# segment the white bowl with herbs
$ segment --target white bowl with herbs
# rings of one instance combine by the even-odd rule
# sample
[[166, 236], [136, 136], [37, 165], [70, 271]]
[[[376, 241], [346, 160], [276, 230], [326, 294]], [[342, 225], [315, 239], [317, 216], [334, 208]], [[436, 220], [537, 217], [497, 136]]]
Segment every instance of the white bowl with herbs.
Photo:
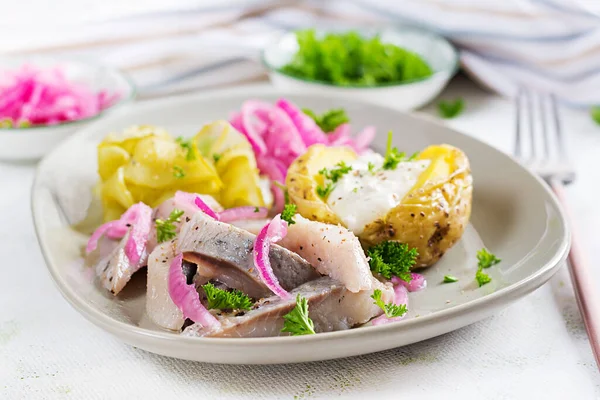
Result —
[[349, 31], [302, 30], [287, 33], [265, 48], [262, 54], [263, 64], [268, 68], [271, 82], [280, 89], [352, 98], [390, 107], [400, 110], [410, 110], [418, 108], [432, 101], [443, 89], [458, 69], [458, 57], [456, 49], [444, 38], [431, 32], [410, 28], [397, 29]]

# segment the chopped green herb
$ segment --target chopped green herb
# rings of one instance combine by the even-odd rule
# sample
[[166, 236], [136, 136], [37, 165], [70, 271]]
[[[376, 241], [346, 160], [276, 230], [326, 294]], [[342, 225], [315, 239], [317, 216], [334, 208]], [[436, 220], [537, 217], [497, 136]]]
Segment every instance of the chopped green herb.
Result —
[[369, 264], [372, 271], [378, 273], [387, 279], [389, 279], [394, 275], [407, 282], [411, 281], [411, 276], [410, 271], [413, 265], [416, 264], [416, 260], [418, 253], [416, 248], [409, 249], [407, 244], [394, 241], [384, 241], [368, 249], [367, 254], [369, 258]]
[[394, 170], [400, 162], [406, 161], [406, 157], [404, 152], [399, 152], [397, 148], [392, 146], [392, 141], [393, 135], [391, 131], [388, 132], [388, 137], [384, 162], [382, 166], [383, 170]]
[[420, 153], [420, 152], [416, 151], [418, 152], [413, 153], [407, 160], [408, 161], [415, 161], [418, 157]]
[[11, 118], [6, 118], [1, 120], [0, 121], [0, 128], [12, 128], [13, 126], [13, 122]]
[[358, 187], [354, 187], [356, 188], [353, 188], [353, 193], [357, 193], [358, 191]]
[[328, 170], [328, 169], [324, 168], [319, 171], [319, 174], [324, 176], [325, 178], [331, 180], [334, 184], [346, 174], [351, 171], [352, 171], [352, 167], [347, 165], [344, 161], [339, 161], [334, 168]]
[[371, 173], [373, 173], [375, 169], [375, 164], [371, 163], [373, 162], [368, 162], [368, 171]]
[[590, 113], [592, 118], [595, 122], [596, 124], [600, 125], [600, 106], [595, 106], [590, 109]]
[[485, 274], [481, 268], [479, 268], [476, 273], [476, 274], [475, 278], [478, 283], [479, 287], [480, 287], [490, 282], [491, 282], [492, 279], [486, 273]]
[[443, 279], [443, 283], [451, 283], [458, 282], [458, 278], [455, 277], [451, 275], [445, 275]]
[[374, 304], [381, 308], [384, 312], [387, 318], [401, 317], [407, 312], [407, 308], [406, 304], [397, 305], [393, 303], [389, 303], [385, 304], [381, 298], [382, 294], [381, 289], [376, 289], [370, 297], [374, 300]]
[[281, 213], [281, 219], [285, 221], [290, 225], [295, 224], [295, 222], [293, 219], [297, 211], [297, 206], [294, 204], [285, 204], [283, 211]]
[[281, 332], [290, 332], [293, 336], [311, 334], [315, 334], [313, 321], [309, 317], [308, 303], [307, 299], [302, 297], [298, 294], [296, 298], [296, 306], [288, 314], [284, 315], [284, 326]]
[[314, 120], [316, 124], [320, 127], [323, 132], [328, 133], [332, 132], [339, 126], [346, 123], [350, 122], [350, 121], [344, 109], [333, 109], [326, 112], [323, 115], [319, 116], [309, 109], [304, 108], [302, 112]]
[[501, 262], [501, 259], [497, 258], [494, 254], [488, 252], [487, 249], [483, 248], [477, 252], [478, 267], [481, 268], [488, 268]]
[[443, 118], [447, 119], [454, 118], [462, 113], [464, 108], [464, 101], [462, 98], [458, 98], [453, 101], [440, 101], [438, 104], [438, 109], [439, 115]]
[[182, 137], [181, 136], [176, 138], [176, 141], [185, 152], [186, 150], [186, 160], [188, 161], [192, 161], [196, 159], [196, 157], [192, 141], [193, 139], [186, 140]]
[[261, 212], [260, 211], [259, 207], [255, 207], [254, 212], [255, 213]]
[[334, 185], [331, 183], [330, 183], [323, 186], [317, 186], [316, 191], [319, 196], [324, 199], [333, 191]]
[[156, 219], [155, 224], [156, 228], [157, 240], [160, 243], [173, 239], [176, 235], [176, 228], [174, 223], [180, 222], [180, 218], [184, 213], [184, 211], [177, 209], [173, 209], [169, 216], [166, 220]]
[[370, 86], [415, 80], [431, 76], [432, 70], [422, 57], [413, 52], [393, 44], [384, 42], [379, 35], [368, 37], [356, 31], [352, 31], [340, 33], [317, 34], [313, 28], [296, 32], [296, 38], [298, 45], [298, 50], [290, 62], [282, 68], [282, 72], [300, 78], [325, 82], [341, 86]]
[[230, 310], [250, 310], [253, 304], [251, 300], [247, 295], [240, 291], [235, 289], [230, 291], [224, 290], [217, 288], [210, 282], [202, 286], [207, 297], [208, 305], [208, 309]]
[[178, 179], [181, 179], [185, 177], [185, 171], [180, 167], [175, 165], [174, 167], [173, 165], [173, 176]]
[[212, 157], [213, 157], [214, 162], [217, 163], [220, 159], [223, 156], [220, 154], [214, 153]]

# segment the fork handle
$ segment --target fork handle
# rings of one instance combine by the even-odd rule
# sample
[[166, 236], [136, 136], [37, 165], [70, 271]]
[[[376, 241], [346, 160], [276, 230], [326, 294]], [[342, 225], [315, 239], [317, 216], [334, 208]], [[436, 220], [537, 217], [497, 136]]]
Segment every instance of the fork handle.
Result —
[[571, 240], [571, 247], [568, 258], [569, 269], [574, 290], [578, 305], [583, 318], [587, 333], [597, 365], [600, 369], [600, 300], [597, 289], [594, 285], [594, 279], [577, 240], [578, 236], [573, 225], [573, 221], [572, 214], [567, 205], [566, 194], [562, 182], [553, 179], [550, 183], [552, 189], [556, 195], [564, 209], [571, 226], [572, 235]]

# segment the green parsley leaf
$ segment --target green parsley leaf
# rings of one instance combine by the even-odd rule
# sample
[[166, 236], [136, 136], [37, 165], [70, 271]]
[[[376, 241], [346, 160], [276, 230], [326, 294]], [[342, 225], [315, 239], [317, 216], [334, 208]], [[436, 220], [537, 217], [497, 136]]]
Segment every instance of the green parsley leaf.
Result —
[[304, 108], [306, 109], [302, 109], [303, 113], [305, 114], [315, 121], [316, 124], [320, 127], [323, 132], [328, 133], [332, 132], [339, 126], [346, 123], [350, 122], [350, 120], [346, 113], [344, 109], [333, 109], [326, 112], [323, 115], [319, 116], [309, 109]]
[[261, 212], [260, 211], [259, 207], [255, 207], [254, 212], [255, 213]]
[[479, 268], [476, 273], [476, 274], [475, 278], [478, 283], [479, 287], [480, 287], [490, 282], [491, 282], [492, 279], [486, 273], [485, 274], [481, 268]]
[[173, 165], [173, 176], [178, 179], [181, 179], [185, 177], [185, 171], [180, 167], [175, 165], [174, 167]]
[[465, 105], [463, 98], [458, 98], [453, 101], [440, 101], [438, 104], [438, 109], [439, 115], [443, 118], [447, 119], [454, 118], [462, 113]]
[[370, 297], [374, 300], [374, 304], [381, 308], [384, 312], [387, 318], [401, 317], [407, 312], [407, 308], [406, 304], [397, 305], [393, 303], [389, 303], [385, 304], [381, 298], [382, 294], [381, 289], [376, 289]]
[[326, 179], [331, 180], [334, 184], [346, 174], [351, 171], [352, 171], [352, 167], [347, 165], [344, 161], [340, 161], [342, 162], [337, 163], [335, 167], [329, 170], [324, 168], [319, 171], [319, 174], [324, 176]]
[[216, 163], [221, 159], [222, 155], [217, 153], [214, 153], [212, 156], [215, 163]]
[[422, 57], [413, 52], [393, 44], [382, 41], [380, 36], [367, 36], [355, 31], [339, 33], [317, 34], [314, 29], [296, 31], [296, 38], [298, 45], [298, 50], [290, 62], [281, 69], [283, 73], [304, 79], [320, 81], [342, 86], [370, 86], [416, 80], [431, 76], [433, 72], [431, 68]]
[[296, 305], [289, 313], [284, 316], [284, 326], [281, 332], [290, 332], [294, 336], [310, 334], [315, 334], [313, 321], [309, 318], [308, 301], [307, 299], [302, 297], [298, 293], [296, 300]]
[[455, 277], [451, 275], [445, 275], [443, 279], [443, 283], [451, 283], [458, 282], [458, 278]]
[[281, 219], [285, 221], [290, 225], [295, 224], [295, 222], [293, 219], [297, 211], [297, 206], [294, 204], [285, 204], [283, 211], [281, 213]]
[[368, 171], [371, 173], [373, 173], [375, 169], [375, 164], [371, 163], [373, 162], [368, 162]]
[[196, 159], [196, 157], [193, 146], [192, 141], [193, 139], [186, 140], [182, 137], [180, 136], [176, 138], [176, 141], [185, 152], [186, 150], [186, 160], [188, 161], [192, 161]]
[[173, 209], [169, 216], [166, 220], [156, 219], [155, 222], [157, 237], [158, 242], [161, 243], [173, 239], [176, 235], [176, 228], [174, 224], [180, 222], [180, 218], [184, 213], [184, 211], [177, 209]]
[[592, 118], [596, 123], [596, 124], [600, 125], [600, 106], [595, 106], [590, 109], [590, 113]]
[[385, 170], [394, 170], [400, 162], [406, 161], [406, 157], [404, 152], [399, 152], [397, 148], [395, 147], [392, 148], [392, 141], [393, 135], [390, 130], [388, 133], [388, 138], [387, 142], [386, 153], [382, 167]]
[[415, 161], [419, 155], [421, 153], [417, 151], [418, 152], [413, 153], [407, 160], [408, 161]]
[[216, 309], [223, 310], [227, 309], [236, 310], [250, 310], [253, 304], [252, 300], [244, 293], [238, 290], [234, 290], [228, 291], [217, 288], [210, 282], [202, 286], [207, 297], [208, 305], [208, 309]]
[[387, 279], [389, 279], [394, 275], [409, 283], [411, 279], [410, 271], [412, 266], [416, 264], [416, 260], [418, 253], [416, 248], [409, 249], [407, 244], [394, 241], [384, 241], [368, 249], [367, 254], [369, 258], [369, 264], [372, 271], [378, 273]]
[[330, 183], [324, 186], [317, 186], [316, 191], [319, 196], [324, 199], [330, 194], [334, 187], [332, 183]]
[[353, 190], [353, 193], [357, 193], [358, 191], [358, 187], [354, 187], [356, 188], [353, 188], [352, 192]]
[[477, 252], [478, 267], [481, 268], [488, 268], [501, 262], [501, 259], [498, 258], [493, 254], [487, 251], [487, 249], [483, 248]]

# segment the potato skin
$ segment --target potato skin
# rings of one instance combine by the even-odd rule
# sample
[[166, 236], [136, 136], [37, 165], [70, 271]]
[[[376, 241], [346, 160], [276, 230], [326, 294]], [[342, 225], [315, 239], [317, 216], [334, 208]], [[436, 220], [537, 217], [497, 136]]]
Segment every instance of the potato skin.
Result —
[[316, 191], [317, 187], [323, 183], [323, 179], [317, 172], [323, 168], [329, 168], [342, 161], [348, 162], [356, 159], [357, 155], [351, 148], [345, 147], [327, 147], [321, 144], [316, 144], [309, 147], [307, 152], [297, 158], [291, 165], [287, 172], [286, 183], [290, 200], [297, 206], [297, 212], [306, 218], [332, 224], [343, 224], [337, 216], [325, 202], [318, 195]]
[[[411, 247], [417, 248], [419, 254], [415, 268], [426, 267], [433, 264], [460, 239], [469, 221], [472, 201], [472, 178], [467, 157], [461, 150], [448, 145], [430, 146], [421, 153], [420, 159], [432, 158], [432, 165], [422, 174], [428, 174], [404, 197], [400, 204], [390, 211], [385, 218], [379, 219], [368, 225], [360, 236], [361, 241], [366, 248], [383, 241], [390, 240], [406, 243]], [[435, 173], [436, 164], [447, 164], [447, 173], [440, 175]]]
[[[421, 175], [417, 183], [406, 195], [398, 206], [392, 209], [384, 218], [378, 219], [367, 225], [362, 233], [358, 235], [363, 247], [367, 248], [383, 241], [392, 240], [401, 242], [417, 249], [419, 254], [414, 268], [428, 267], [439, 260], [442, 255], [460, 239], [470, 218], [472, 198], [472, 178], [468, 159], [461, 150], [449, 145], [434, 145], [425, 149], [419, 154], [419, 159], [428, 159], [432, 162]], [[334, 224], [343, 224], [331, 209], [316, 193], [316, 187], [323, 182], [317, 172], [323, 167], [329, 168], [341, 161], [350, 162], [358, 157], [351, 149], [312, 145], [306, 153], [295, 160], [288, 171], [286, 183], [291, 201], [297, 205], [298, 212], [306, 218]]]

